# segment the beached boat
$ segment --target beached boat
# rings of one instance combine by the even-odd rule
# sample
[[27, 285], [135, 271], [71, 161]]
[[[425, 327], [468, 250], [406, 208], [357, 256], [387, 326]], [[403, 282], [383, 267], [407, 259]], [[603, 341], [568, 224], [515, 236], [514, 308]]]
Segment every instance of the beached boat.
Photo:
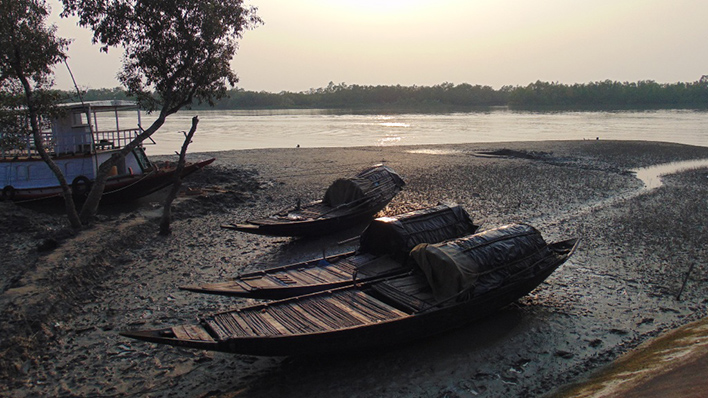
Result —
[[332, 183], [321, 200], [302, 205], [299, 203], [291, 208], [264, 218], [249, 220], [244, 223], [223, 224], [222, 228], [263, 235], [282, 236], [314, 236], [323, 235], [348, 228], [371, 219], [377, 213], [383, 209], [402, 188], [405, 184], [402, 178], [388, 166], [376, 165], [360, 172], [355, 177], [338, 179]]
[[[76, 200], [82, 200], [91, 188], [100, 164], [118, 152], [140, 133], [140, 113], [135, 103], [130, 101], [94, 101], [61, 105], [61, 114], [48, 120], [42, 133], [44, 147], [70, 183]], [[62, 192], [56, 177], [40, 157], [31, 136], [19, 136], [14, 132], [0, 131], [0, 186], [2, 190], [2, 199], [24, 202], [60, 197]], [[115, 166], [106, 184], [102, 203], [127, 201], [151, 194], [173, 183], [176, 167], [158, 167], [149, 160], [141, 143]], [[181, 175], [184, 177], [210, 164], [214, 159], [186, 165]]]
[[127, 331], [120, 334], [135, 339], [183, 347], [255, 355], [280, 356], [351, 351], [395, 345], [433, 335], [473, 322], [498, 310], [533, 290], [573, 254], [579, 242], [575, 238], [547, 245], [538, 231], [528, 225], [516, 224], [437, 244], [422, 244], [411, 250], [411, 256], [421, 268], [409, 274], [237, 309], [200, 318], [200, 323], [153, 330]]
[[440, 205], [435, 207], [419, 210], [390, 217], [376, 218], [360, 236], [360, 246], [358, 250], [264, 270], [241, 274], [222, 282], [180, 288], [196, 292], [264, 299], [278, 299], [296, 296], [389, 276], [409, 271], [413, 265], [408, 261], [408, 252], [420, 243], [435, 243], [472, 234], [478, 229], [464, 209], [459, 206]]

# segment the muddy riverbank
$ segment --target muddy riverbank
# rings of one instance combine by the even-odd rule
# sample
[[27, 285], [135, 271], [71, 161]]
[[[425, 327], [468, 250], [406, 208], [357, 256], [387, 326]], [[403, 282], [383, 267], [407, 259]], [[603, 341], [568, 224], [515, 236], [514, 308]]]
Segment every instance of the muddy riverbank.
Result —
[[[646, 191], [631, 169], [679, 160], [708, 158], [708, 148], [664, 143], [601, 141], [477, 144], [438, 146], [255, 150], [194, 154], [194, 159], [216, 156], [216, 163], [187, 181], [188, 192], [176, 205], [172, 237], [157, 236], [159, 207], [151, 198], [128, 208], [103, 210], [97, 226], [73, 236], [60, 216], [2, 202], [0, 249], [7, 253], [0, 273], [2, 324], [2, 389], [15, 396], [149, 396], [346, 397], [393, 396], [406, 397], [541, 396], [582, 377], [652, 337], [706, 315], [708, 247], [708, 171], [699, 169], [665, 177], [662, 187]], [[576, 235], [583, 240], [577, 253], [532, 294], [493, 316], [462, 329], [412, 344], [350, 355], [286, 358], [266, 358], [187, 350], [132, 341], [119, 336], [117, 331], [193, 322], [198, 315], [231, 308], [247, 301], [200, 295], [178, 290], [177, 286], [212, 281], [239, 272], [300, 260], [354, 248], [356, 243], [338, 248], [335, 243], [358, 232], [353, 230], [325, 238], [305, 240], [251, 236], [219, 229], [219, 224], [268, 214], [297, 202], [318, 199], [332, 180], [382, 161], [400, 173], [408, 185], [383, 212], [389, 215], [446, 201], [461, 203], [484, 229], [512, 222], [530, 222], [550, 241]], [[696, 263], [680, 301], [675, 298], [690, 263]]]

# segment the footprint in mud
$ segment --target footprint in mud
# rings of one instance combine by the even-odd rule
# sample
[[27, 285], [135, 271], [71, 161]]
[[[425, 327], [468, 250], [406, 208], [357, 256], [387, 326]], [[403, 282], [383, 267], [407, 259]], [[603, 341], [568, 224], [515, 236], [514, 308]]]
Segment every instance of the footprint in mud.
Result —
[[570, 352], [562, 350], [557, 350], [554, 355], [557, 357], [559, 357], [565, 359], [572, 359], [574, 356], [574, 354]]
[[600, 339], [594, 339], [590, 341], [589, 342], [589, 346], [593, 348], [596, 348], [602, 345], [603, 343], [604, 342]]
[[627, 330], [614, 328], [609, 330], [609, 333], [616, 335], [623, 336], [629, 334], [629, 333]]

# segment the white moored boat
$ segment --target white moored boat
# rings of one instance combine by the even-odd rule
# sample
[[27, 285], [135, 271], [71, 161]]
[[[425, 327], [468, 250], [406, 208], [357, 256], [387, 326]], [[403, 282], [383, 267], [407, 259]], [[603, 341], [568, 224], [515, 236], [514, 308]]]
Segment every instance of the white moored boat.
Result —
[[[80, 198], [88, 192], [101, 164], [132, 141], [140, 132], [140, 112], [134, 102], [116, 100], [66, 104], [61, 105], [62, 115], [49, 120], [42, 132], [42, 136], [45, 149], [62, 171], [67, 181], [71, 184], [75, 197]], [[61, 196], [61, 188], [55, 176], [36, 150], [32, 136], [19, 137], [11, 132], [0, 131], [0, 186], [2, 190], [2, 199], [20, 202], [51, 198]], [[159, 168], [149, 160], [141, 143], [112, 169], [106, 185], [102, 202], [117, 202], [139, 198], [161, 189], [172, 183], [176, 167]], [[187, 165], [182, 173], [183, 177], [213, 162], [214, 158]]]

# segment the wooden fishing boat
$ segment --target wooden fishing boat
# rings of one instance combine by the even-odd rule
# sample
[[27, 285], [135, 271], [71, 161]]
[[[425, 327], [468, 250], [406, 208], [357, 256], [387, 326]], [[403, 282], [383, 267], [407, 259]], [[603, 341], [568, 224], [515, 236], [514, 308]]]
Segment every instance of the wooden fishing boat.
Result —
[[281, 299], [334, 288], [350, 284], [367, 281], [409, 271], [412, 266], [407, 260], [411, 249], [421, 243], [435, 243], [472, 234], [478, 229], [466, 211], [460, 206], [441, 205], [433, 207], [402, 214], [392, 217], [383, 217], [375, 219], [360, 236], [360, 246], [358, 250], [314, 259], [307, 261], [238, 275], [226, 281], [196, 286], [185, 286], [180, 289], [203, 293], [218, 294], [263, 299]]
[[244, 223], [223, 224], [222, 228], [263, 235], [282, 236], [314, 236], [323, 235], [348, 228], [371, 219], [377, 213], [383, 209], [402, 188], [406, 184], [399, 175], [387, 166], [377, 165], [359, 172], [354, 178], [339, 179], [333, 182], [326, 192], [322, 200], [303, 205], [299, 203], [291, 208], [264, 218], [249, 220]]
[[[43, 145], [55, 163], [62, 171], [66, 179], [71, 185], [74, 198], [81, 201], [89, 191], [101, 164], [123, 148], [140, 133], [140, 113], [135, 103], [130, 101], [95, 101], [61, 105], [62, 113], [48, 120], [42, 133]], [[30, 136], [12, 131], [0, 131], [0, 186], [2, 190], [0, 199], [11, 200], [20, 203], [61, 197], [62, 190], [55, 176], [39, 155]], [[149, 160], [141, 143], [114, 167], [106, 183], [102, 203], [129, 201], [155, 192], [173, 183], [176, 167], [158, 167]], [[212, 163], [214, 158], [187, 165], [180, 176], [184, 177]], [[134, 118], [128, 115], [135, 111]]]
[[[398, 344], [437, 334], [473, 322], [498, 310], [533, 290], [573, 254], [578, 244], [577, 238], [546, 244], [535, 229], [521, 223], [434, 245], [420, 244], [411, 253], [412, 257], [423, 264], [422, 269], [405, 275], [233, 310], [201, 318], [199, 324], [178, 326], [161, 329], [123, 332], [123, 336], [146, 341], [190, 348], [254, 355], [279, 356], [306, 354], [319, 354], [359, 350]], [[426, 278], [430, 273], [448, 282], [443, 286]]]

